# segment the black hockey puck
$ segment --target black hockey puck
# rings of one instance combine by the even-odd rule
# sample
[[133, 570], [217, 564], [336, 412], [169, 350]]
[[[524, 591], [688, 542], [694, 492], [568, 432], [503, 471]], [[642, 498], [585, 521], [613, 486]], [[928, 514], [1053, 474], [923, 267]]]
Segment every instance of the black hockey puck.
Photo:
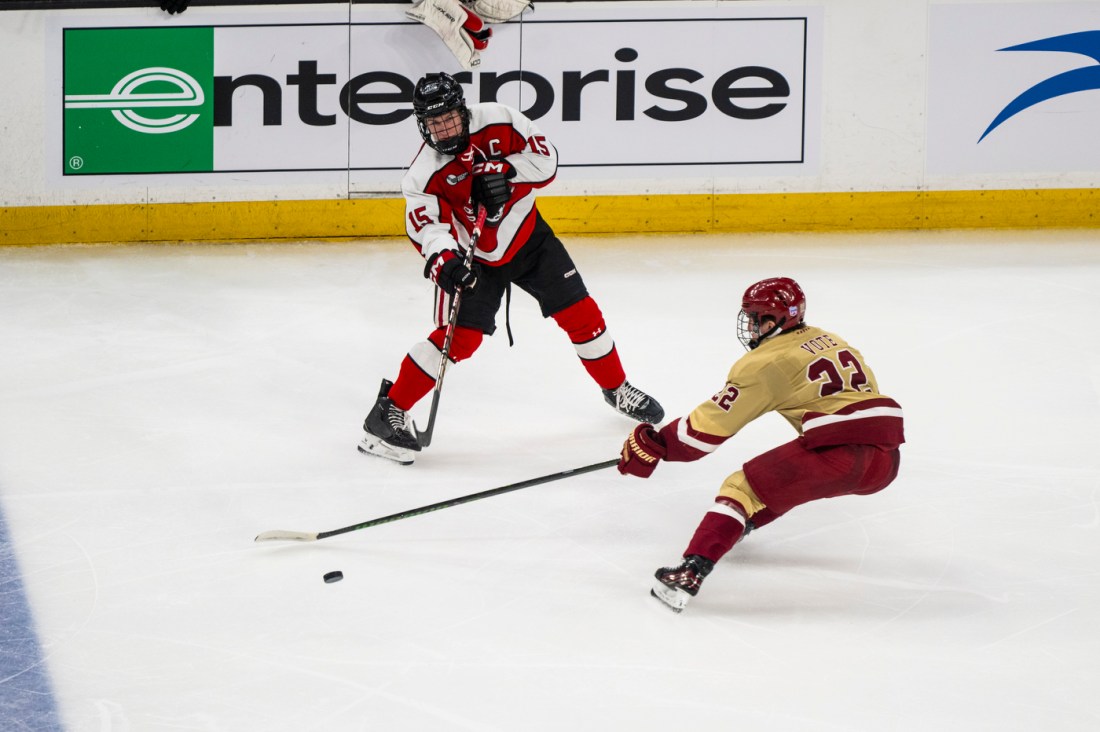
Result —
[[325, 583], [333, 583], [341, 581], [343, 578], [343, 573], [340, 571], [333, 571], [326, 573], [323, 577]]

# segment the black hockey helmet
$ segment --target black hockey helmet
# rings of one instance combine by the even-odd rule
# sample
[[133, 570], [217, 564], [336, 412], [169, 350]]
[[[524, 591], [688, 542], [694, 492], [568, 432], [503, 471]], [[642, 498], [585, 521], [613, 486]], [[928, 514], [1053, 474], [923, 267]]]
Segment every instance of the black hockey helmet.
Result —
[[[421, 136], [429, 146], [441, 153], [449, 155], [455, 155], [464, 151], [469, 143], [469, 131], [470, 117], [461, 85], [449, 73], [428, 73], [416, 83], [413, 95], [413, 107]], [[427, 124], [427, 119], [448, 113], [453, 110], [458, 110], [461, 117], [461, 127], [454, 135], [438, 140], [429, 130]]]

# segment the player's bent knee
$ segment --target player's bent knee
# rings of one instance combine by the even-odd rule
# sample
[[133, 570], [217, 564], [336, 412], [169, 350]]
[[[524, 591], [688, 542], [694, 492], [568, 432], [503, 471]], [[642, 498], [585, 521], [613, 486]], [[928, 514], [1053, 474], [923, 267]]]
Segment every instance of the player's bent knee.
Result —
[[602, 313], [592, 296], [586, 296], [584, 299], [551, 315], [561, 328], [571, 335], [576, 332], [592, 330], [598, 328], [602, 329], [606, 327], [604, 321]]
[[728, 477], [722, 484], [718, 495], [736, 502], [744, 508], [749, 517], [764, 509], [765, 505], [754, 492], [743, 471], [738, 471]]
[[475, 329], [459, 326], [456, 327], [451, 345], [450, 355], [450, 359], [456, 363], [470, 357], [480, 346], [483, 340], [484, 334], [480, 331]]

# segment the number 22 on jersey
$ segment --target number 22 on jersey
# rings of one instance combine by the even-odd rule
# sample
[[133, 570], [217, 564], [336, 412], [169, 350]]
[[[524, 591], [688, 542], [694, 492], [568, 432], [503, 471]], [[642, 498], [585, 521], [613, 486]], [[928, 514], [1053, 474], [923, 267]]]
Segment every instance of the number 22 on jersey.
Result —
[[868, 392], [873, 391], [869, 383], [865, 368], [854, 354], [846, 349], [841, 349], [835, 355], [836, 361], [827, 357], [818, 358], [807, 367], [807, 379], [812, 382], [820, 382], [819, 395], [825, 397], [843, 391], [861, 391]]

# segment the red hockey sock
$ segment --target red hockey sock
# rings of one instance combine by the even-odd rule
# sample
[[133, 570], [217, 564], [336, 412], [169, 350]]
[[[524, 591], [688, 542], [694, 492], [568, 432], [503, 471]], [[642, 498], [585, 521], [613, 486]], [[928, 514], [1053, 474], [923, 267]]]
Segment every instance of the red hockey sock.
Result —
[[697, 528], [683, 556], [696, 554], [716, 562], [730, 550], [743, 534], [746, 522], [744, 509], [736, 502], [724, 497], [718, 497], [714, 506], [704, 517]]
[[[449, 353], [449, 360], [453, 363], [457, 363], [470, 357], [480, 346], [483, 340], [483, 332], [463, 326], [456, 326]], [[436, 357], [441, 354], [445, 343], [446, 328], [440, 327], [430, 334], [428, 340], [435, 345], [438, 351]]]
[[435, 377], [427, 375], [407, 354], [402, 361], [398, 376], [389, 392], [389, 397], [397, 408], [407, 411], [435, 387]]
[[[434, 330], [426, 340], [415, 345], [402, 361], [398, 376], [389, 392], [389, 397], [397, 407], [407, 411], [434, 388], [445, 337], [446, 329], [441, 327]], [[455, 330], [449, 353], [451, 363], [456, 363], [470, 357], [482, 343], [483, 335], [479, 330], [458, 326]]]
[[602, 389], [617, 389], [626, 379], [614, 342], [607, 330], [602, 312], [590, 296], [552, 315], [556, 322], [568, 335], [584, 367]]

